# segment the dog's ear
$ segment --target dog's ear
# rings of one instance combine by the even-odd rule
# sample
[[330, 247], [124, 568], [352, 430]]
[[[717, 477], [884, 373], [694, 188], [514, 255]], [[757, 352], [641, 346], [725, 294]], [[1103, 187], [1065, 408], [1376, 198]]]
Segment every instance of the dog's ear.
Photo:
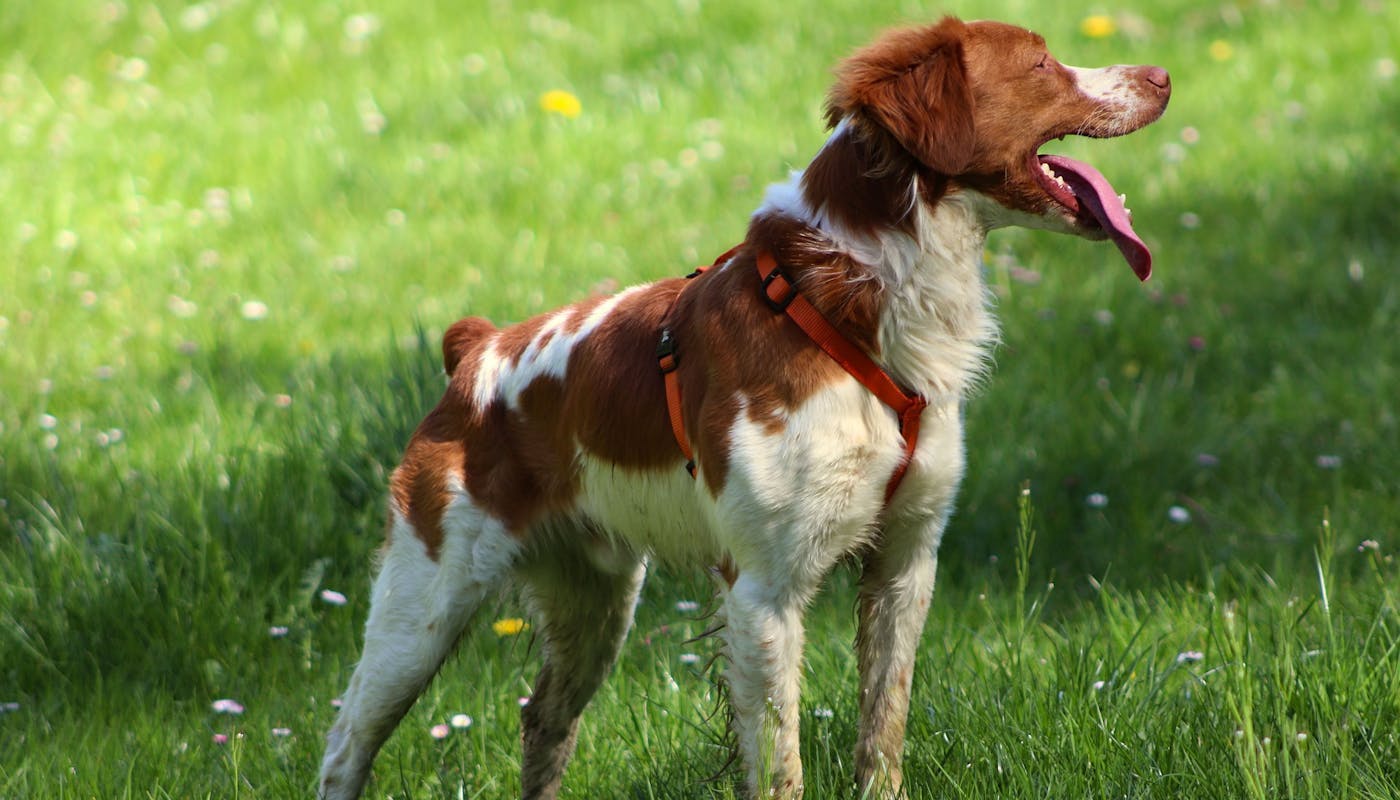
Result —
[[829, 95], [826, 110], [827, 123], [834, 127], [845, 117], [862, 114], [889, 132], [917, 160], [943, 174], [958, 175], [967, 167], [974, 155], [974, 98], [966, 76], [963, 42], [966, 27], [959, 19], [947, 17], [933, 26], [891, 31], [847, 59], [837, 70], [837, 80]]

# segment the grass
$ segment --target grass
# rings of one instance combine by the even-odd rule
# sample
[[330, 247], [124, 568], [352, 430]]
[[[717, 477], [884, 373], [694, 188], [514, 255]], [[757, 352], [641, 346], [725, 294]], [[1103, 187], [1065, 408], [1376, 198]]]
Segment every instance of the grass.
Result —
[[[340, 2], [56, 2], [0, 8], [0, 702], [0, 797], [307, 796], [337, 697], [356, 658], [387, 468], [438, 390], [436, 336], [468, 311], [506, 322], [611, 285], [682, 273], [733, 244], [766, 184], [801, 166], [822, 141], [819, 103], [833, 61], [883, 27], [935, 13], [891, 0], [853, 6], [712, 2], [411, 4], [374, 9]], [[995, 376], [969, 409], [970, 472], [948, 537], [916, 682], [906, 769], [912, 797], [1387, 797], [1400, 795], [1400, 621], [1396, 618], [1400, 363], [1395, 215], [1400, 189], [1392, 132], [1400, 125], [1400, 11], [1393, 3], [1156, 3], [1113, 14], [1114, 34], [1094, 39], [1079, 29], [1097, 3], [969, 2], [958, 13], [1017, 21], [1041, 31], [1065, 62], [1155, 62], [1172, 70], [1176, 94], [1163, 121], [1125, 140], [1063, 143], [1063, 152], [1092, 160], [1125, 191], [1158, 261], [1154, 281], [1140, 288], [1110, 247], [1029, 231], [996, 233], [987, 261], [1005, 331]], [[695, 575], [653, 575], [619, 671], [595, 700], [564, 789], [569, 797], [722, 798], [735, 795], [707, 641], [685, 644], [705, 623], [675, 604], [709, 597]], [[528, 635], [496, 636], [488, 623], [522, 613], [505, 597], [418, 704], [376, 765], [375, 796], [496, 798], [518, 793], [518, 710], [538, 663]], [[841, 570], [811, 608], [803, 723], [809, 797], [849, 796], [855, 716], [851, 575]], [[581, 99], [576, 119], [541, 112], [536, 100], [556, 88]], [[428, 730], [459, 712], [474, 724], [437, 741]], [[237, 698], [241, 716], [211, 711], [217, 698]]]

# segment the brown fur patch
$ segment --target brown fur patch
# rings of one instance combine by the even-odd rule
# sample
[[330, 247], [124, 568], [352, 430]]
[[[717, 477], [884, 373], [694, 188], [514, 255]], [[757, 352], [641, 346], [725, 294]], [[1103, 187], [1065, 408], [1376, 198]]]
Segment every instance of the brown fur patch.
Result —
[[450, 375], [455, 371], [458, 365], [468, 353], [483, 346], [485, 342], [496, 333], [496, 327], [481, 317], [470, 317], [459, 320], [448, 328], [443, 337], [442, 348], [445, 373]]
[[[600, 325], [574, 348], [568, 364], [568, 385], [562, 411], [582, 447], [592, 455], [628, 469], [669, 469], [680, 460], [680, 452], [671, 434], [662, 379], [655, 353], [663, 319], [686, 282], [680, 279], [664, 280], [624, 299]], [[692, 358], [700, 359], [705, 350], [695, 351]]]
[[827, 120], [832, 127], [845, 117], [868, 117], [896, 138], [918, 161], [945, 175], [960, 175], [973, 156], [975, 141], [972, 94], [963, 63], [963, 42], [968, 28], [957, 19], [949, 17], [934, 25], [894, 30], [883, 35], [872, 44], [856, 52], [837, 69], [837, 80], [828, 97]]
[[423, 542], [430, 558], [436, 560], [443, 538], [441, 517], [450, 499], [449, 483], [454, 476], [460, 479], [464, 459], [463, 436], [465, 429], [463, 418], [440, 405], [419, 426], [390, 482], [391, 496], [398, 509], [412, 525], [416, 534]]

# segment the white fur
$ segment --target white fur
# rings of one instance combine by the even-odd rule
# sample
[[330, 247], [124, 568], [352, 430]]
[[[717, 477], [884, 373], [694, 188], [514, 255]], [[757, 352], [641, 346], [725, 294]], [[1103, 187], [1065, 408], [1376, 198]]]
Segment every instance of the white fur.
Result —
[[376, 751], [448, 654], [472, 612], [494, 591], [519, 554], [520, 546], [497, 521], [486, 515], [469, 499], [459, 480], [450, 481], [452, 496], [442, 518], [443, 540], [438, 559], [433, 561], [410, 523], [396, 509], [391, 512], [389, 541], [373, 586], [371, 610], [366, 626], [365, 649], [353, 675], [337, 719], [328, 737], [328, 746], [321, 768], [320, 796], [333, 800], [358, 797]]
[[716, 564], [723, 554], [713, 526], [714, 504], [702, 479], [692, 479], [686, 471], [679, 468], [663, 473], [626, 470], [581, 452], [579, 456], [582, 490], [574, 516], [585, 519], [608, 536], [632, 549], [672, 565]]
[[[990, 296], [984, 281], [982, 259], [989, 223], [980, 213], [982, 206], [973, 192], [949, 194], [931, 211], [921, 204], [916, 227], [918, 259], [913, 268], [887, 282], [887, 305], [880, 318], [879, 341], [885, 367], [895, 378], [933, 402], [946, 403], [961, 401], [986, 369], [989, 353], [998, 338], [998, 326], [989, 308]], [[909, 239], [901, 233], [888, 233], [887, 237]]]
[[573, 332], [563, 332], [580, 311], [572, 307], [553, 313], [527, 346], [517, 361], [509, 362], [497, 351], [498, 333], [483, 352], [473, 387], [473, 406], [479, 410], [486, 409], [495, 399], [502, 399], [510, 409], [518, 409], [521, 392], [542, 376], [564, 381], [569, 359], [574, 347], [590, 335], [627, 298], [646, 289], [648, 285], [632, 286], [608, 298], [592, 309]]
[[1097, 68], [1083, 68], [1065, 65], [1066, 69], [1074, 76], [1079, 91], [1096, 102], [1105, 103], [1124, 104], [1126, 100], [1124, 88], [1128, 84], [1124, 79], [1120, 68], [1113, 67]]
[[1129, 73], [1132, 68], [1124, 66], [1112, 66], [1094, 69], [1066, 66], [1074, 77], [1080, 92], [1103, 107], [1090, 122], [1108, 122], [1112, 123], [1102, 135], [1112, 136], [1127, 132], [1138, 127], [1132, 121], [1157, 104], [1151, 98], [1143, 96], [1133, 89], [1134, 81]]
[[782, 431], [774, 435], [750, 419], [742, 406], [731, 428], [732, 449], [744, 457], [732, 459], [724, 490], [718, 498], [716, 512], [720, 540], [741, 572], [756, 571], [787, 593], [801, 594], [812, 589], [836, 560], [865, 541], [883, 504], [883, 483], [869, 480], [871, 475], [892, 473], [902, 454], [902, 443], [888, 411], [855, 379], [844, 379], [817, 393], [786, 417]]

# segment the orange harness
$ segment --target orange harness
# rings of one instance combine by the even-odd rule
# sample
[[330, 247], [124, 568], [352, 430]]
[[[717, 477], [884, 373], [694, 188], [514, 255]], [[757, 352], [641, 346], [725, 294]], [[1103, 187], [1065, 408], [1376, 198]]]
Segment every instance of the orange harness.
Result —
[[[770, 253], [761, 250], [755, 258], [765, 302], [777, 313], [785, 313], [820, 348], [897, 415], [900, 433], [905, 443], [903, 455], [886, 487], [885, 500], [887, 505], [905, 476], [917, 445], [922, 411], [927, 407], [927, 400], [921, 396], [906, 392], [870, 356], [844, 336], [799, 292]], [[663, 327], [656, 353], [664, 381], [669, 415], [672, 431], [682, 453], [687, 460], [686, 467], [693, 479], [696, 475], [696, 464], [683, 421], [675, 339], [669, 327]], [[723, 264], [739, 249], [741, 244], [720, 256], [712, 266]], [[693, 278], [703, 273], [709, 267], [701, 267], [686, 277]]]

